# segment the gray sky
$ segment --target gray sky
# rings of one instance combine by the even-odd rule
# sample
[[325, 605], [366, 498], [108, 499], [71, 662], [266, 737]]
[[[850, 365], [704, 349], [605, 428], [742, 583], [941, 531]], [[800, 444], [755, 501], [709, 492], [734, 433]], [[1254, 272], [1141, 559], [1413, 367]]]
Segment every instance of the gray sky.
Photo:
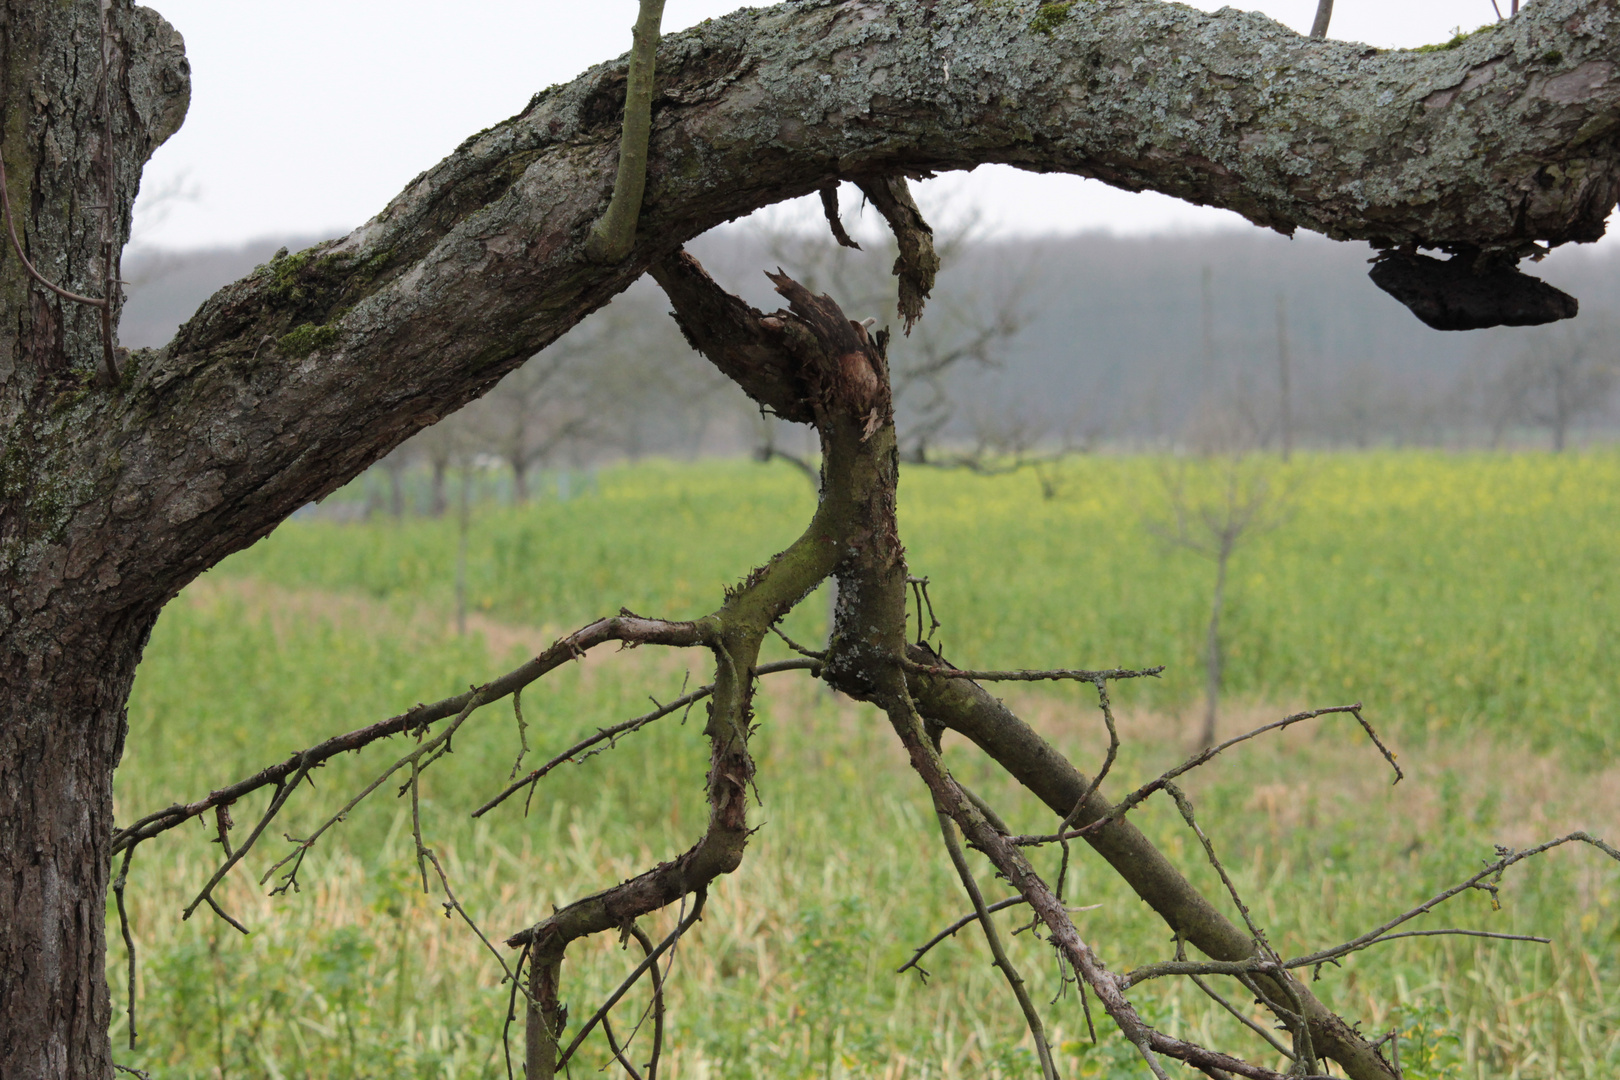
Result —
[[[136, 244], [194, 248], [286, 233], [338, 235], [378, 212], [411, 178], [449, 153], [464, 137], [520, 111], [534, 92], [626, 50], [637, 0], [149, 0], [184, 34], [193, 71], [193, 101], [185, 125], [148, 165], [143, 190], [148, 196], [179, 192], [185, 197], [147, 198], [137, 207]], [[1123, 193], [1094, 181], [1026, 174], [1002, 166], [930, 181], [919, 195], [936, 214], [973, 213], [992, 233], [1019, 234], [1104, 228], [1127, 233], [1218, 227], [1242, 222], [1227, 212], [1195, 207], [1161, 196]], [[1494, 19], [1490, 0], [1337, 0], [1332, 35], [1390, 48], [1435, 42]], [[664, 26], [677, 30], [742, 6], [732, 0], [667, 0]], [[1308, 29], [1316, 0], [1260, 0], [1256, 8], [1297, 29]], [[1223, 4], [1201, 0], [1193, 6], [1214, 10]]]

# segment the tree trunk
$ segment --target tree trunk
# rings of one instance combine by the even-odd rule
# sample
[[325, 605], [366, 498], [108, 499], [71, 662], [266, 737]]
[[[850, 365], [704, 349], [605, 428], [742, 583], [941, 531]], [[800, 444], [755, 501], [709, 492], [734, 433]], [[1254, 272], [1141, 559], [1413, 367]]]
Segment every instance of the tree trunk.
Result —
[[[137, 663], [161, 602], [109, 604], [122, 576], [104, 557], [128, 502], [109, 498], [92, 476], [52, 467], [62, 447], [89, 434], [62, 414], [68, 403], [88, 394], [106, 359], [100, 309], [65, 298], [28, 274], [11, 242], [11, 230], [41, 277], [61, 288], [96, 300], [107, 295], [109, 255], [115, 279], [141, 169], [155, 147], [180, 125], [190, 90], [180, 37], [153, 12], [121, 3], [110, 6], [105, 34], [99, 4], [0, 0], [0, 145], [12, 218], [0, 232], [0, 1078], [23, 1080], [104, 1079], [112, 1074], [104, 927], [112, 817], [112, 776], [125, 739], [125, 705]], [[99, 91], [106, 56], [106, 93]]]
[[435, 456], [431, 461], [430, 503], [429, 510], [430, 516], [437, 519], [444, 515], [448, 507], [446, 495], [446, 480], [449, 464], [448, 459]]
[[514, 455], [509, 459], [513, 474], [513, 502], [518, 505], [525, 505], [529, 501], [530, 495], [528, 480], [528, 463], [519, 455]]
[[107, 629], [49, 615], [48, 610], [15, 624], [0, 641], [0, 823], [0, 981], [0, 1076], [26, 1078], [106, 1077], [111, 1071], [110, 1004], [105, 976], [104, 904], [109, 872], [113, 769], [121, 754], [126, 731], [124, 705], [152, 619], [134, 620]]
[[1223, 538], [1216, 559], [1216, 578], [1206, 642], [1206, 709], [1199, 740], [1200, 749], [1207, 749], [1215, 744], [1218, 718], [1218, 703], [1222, 672], [1222, 662], [1220, 642], [1220, 621], [1222, 613], [1228, 564], [1232, 546]]

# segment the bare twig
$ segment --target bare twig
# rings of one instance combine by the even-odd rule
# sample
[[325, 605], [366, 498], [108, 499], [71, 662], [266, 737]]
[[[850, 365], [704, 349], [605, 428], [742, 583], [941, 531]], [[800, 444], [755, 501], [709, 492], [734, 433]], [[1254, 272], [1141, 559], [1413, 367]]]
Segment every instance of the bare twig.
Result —
[[427, 886], [416, 794], [416, 784], [422, 769], [441, 756], [460, 727], [476, 710], [489, 702], [483, 688], [474, 688], [461, 711], [445, 728], [431, 739], [399, 758], [305, 838], [287, 837], [294, 845], [294, 850], [268, 868], [260, 878], [261, 886], [289, 863], [293, 864], [280, 883], [272, 891], [272, 896], [297, 887], [297, 874], [307, 853], [325, 833], [345, 820], [350, 812], [399, 770], [407, 766], [411, 768], [411, 778], [400, 793], [409, 790], [413, 798], [413, 826], [416, 830], [418, 862], [425, 892]]
[[[912, 589], [917, 610], [918, 634], [916, 643], [920, 646], [925, 645], [942, 626], [936, 615], [929, 592], [930, 579], [926, 577], [908, 577], [907, 583]], [[927, 631], [922, 628], [925, 606], [929, 623]]]
[[644, 1080], [640, 1073], [629, 1060], [620, 1046], [612, 1031], [610, 1017], [604, 1014], [601, 1021], [605, 1036], [614, 1057], [626, 1071], [632, 1080]]
[[527, 738], [527, 725], [523, 716], [521, 706], [521, 687], [512, 693], [513, 710], [520, 742], [520, 748], [509, 775], [509, 780], [515, 776], [529, 750]]
[[210, 793], [207, 797], [188, 804], [176, 804], [142, 818], [114, 834], [111, 851], [116, 853], [129, 845], [175, 827], [220, 805], [227, 805], [260, 788], [284, 783], [289, 776], [302, 774], [343, 753], [358, 750], [382, 738], [422, 729], [434, 722], [458, 715], [475, 694], [484, 693], [486, 703], [505, 697], [596, 646], [611, 641], [684, 647], [703, 644], [703, 631], [697, 623], [673, 623], [627, 615], [600, 619], [556, 642], [533, 659], [481, 687], [434, 703], [419, 706], [386, 720], [327, 739], [241, 781]]
[[[975, 910], [957, 920], [939, 932], [917, 949], [909, 960], [896, 970], [896, 974], [902, 974], [909, 969], [916, 968], [926, 982], [929, 973], [919, 966], [919, 961], [935, 946], [980, 918], [979, 912]], [[985, 913], [992, 913], [1029, 902], [1021, 895], [1007, 898], [986, 906]]]
[[221, 906], [211, 894], [204, 899], [217, 916], [245, 936], [249, 935], [250, 931], [246, 926], [223, 910]]
[[1390, 935], [1391, 930], [1427, 912], [1447, 900], [1470, 889], [1481, 888], [1488, 878], [1499, 875], [1508, 867], [1567, 843], [1578, 841], [1595, 847], [1616, 861], [1620, 861], [1620, 851], [1583, 830], [1574, 832], [1522, 851], [1508, 851], [1475, 875], [1393, 918], [1381, 926], [1339, 946], [1289, 961], [1289, 966], [1298, 967], [1320, 963], [1376, 943]]
[[[654, 1024], [652, 1052], [647, 1063], [647, 1080], [656, 1080], [658, 1066], [662, 1051], [666, 1012], [664, 992], [664, 976], [655, 962], [649, 972], [653, 986], [651, 1005]], [[645, 955], [650, 956], [654, 953], [655, 947], [649, 936], [636, 924], [632, 924], [629, 931], [641, 946]], [[675, 958], [671, 955], [671, 966]], [[641, 1025], [638, 1021], [637, 1032]], [[632, 1031], [631, 1040], [636, 1032]]]
[[964, 854], [956, 833], [956, 826], [950, 815], [936, 802], [936, 812], [945, 846], [953, 865], [974, 908], [975, 914], [993, 957], [995, 966], [1001, 970], [1020, 1007], [1036, 1047], [1044, 1080], [1057, 1080], [1057, 1073], [1051, 1057], [1051, 1050], [1039, 1012], [1030, 998], [1022, 978], [1008, 956]]
[[559, 1057], [556, 1068], [562, 1069], [590, 1032], [608, 1013], [650, 967], [682, 937], [701, 917], [706, 899], [706, 886], [697, 889], [693, 910], [676, 927], [632, 972], [585, 1023], [568, 1046]]
[[[549, 772], [561, 765], [575, 760], [579, 754], [603, 742], [611, 742], [622, 735], [630, 733], [707, 697], [714, 692], [714, 684], [706, 684], [648, 713], [598, 731], [570, 747], [521, 779], [513, 783], [472, 813], [473, 818], [480, 817], [523, 788], [534, 785]], [[819, 666], [820, 660], [794, 660], [790, 659], [756, 666], [752, 673], [758, 676], [793, 670], [814, 670]]]
[[1073, 669], [967, 670], [940, 664], [925, 664], [906, 659], [901, 662], [906, 671], [921, 675], [951, 679], [969, 679], [975, 681], [1081, 681], [1095, 684], [1101, 680], [1120, 680], [1159, 676], [1164, 670], [1163, 665], [1145, 669], [1126, 669], [1120, 668], [1099, 670]]
[[[1281, 730], [1298, 723], [1325, 715], [1338, 714], [1353, 715], [1395, 771], [1397, 783], [1404, 777], [1393, 754], [1379, 738], [1372, 727], [1361, 714], [1362, 704], [1329, 707], [1293, 714], [1201, 751], [1180, 765], [1138, 788], [1116, 805], [1109, 814], [1076, 831], [1075, 835], [1085, 835], [1123, 817], [1143, 801], [1178, 777], [1208, 762], [1229, 748], [1272, 731]], [[1017, 843], [1057, 842], [1058, 836], [1047, 838], [1020, 837]]]
[[1120, 745], [1115, 719], [1112, 713], [1106, 680], [1099, 679], [1094, 684], [1099, 700], [1099, 704], [1109, 736], [1109, 746], [1102, 766], [1074, 807], [1061, 823], [1056, 831], [1062, 850], [1060, 865], [1054, 891], [1060, 901], [1063, 897], [1071, 854], [1067, 834], [1073, 827], [1115, 763]]
[[1197, 987], [1247, 1027], [1258, 1035], [1275, 1050], [1289, 1060], [1296, 1060], [1294, 1054], [1269, 1032], [1246, 1015], [1201, 979], [1198, 975], [1189, 973], [1188, 977]]
[[1325, 39], [1332, 15], [1334, 0], [1318, 0], [1318, 5], [1313, 22], [1310, 37], [1314, 39]]
[[308, 774], [309, 769], [302, 762], [300, 755], [293, 755], [297, 766], [291, 782], [278, 781], [277, 789], [264, 813], [244, 843], [228, 855], [225, 861], [215, 872], [183, 914], [182, 919], [188, 919], [200, 904], [207, 900], [217, 913], [218, 907], [212, 904], [211, 894], [213, 889], [248, 852], [282, 808], [296, 787]]
[[783, 632], [779, 625], [773, 624], [769, 629], [792, 650], [804, 656], [820, 661], [825, 659], [825, 652], [811, 649], [798, 643]]
[[655, 84], [655, 65], [664, 0], [641, 0], [638, 17], [633, 29], [633, 41], [627, 77], [624, 113], [617, 171], [609, 207], [593, 228], [586, 245], [587, 256], [598, 263], [615, 263], [625, 259], [633, 245], [645, 187], [651, 122], [650, 113]]
[[434, 868], [447, 898], [442, 904], [447, 918], [454, 912], [460, 916], [500, 965], [506, 978], [518, 985], [517, 971], [507, 965], [504, 958], [494, 946], [461, 904], [450, 885], [447, 875], [434, 852], [430, 849], [423, 849], [424, 857]]
[[[516, 1019], [515, 1006], [516, 999], [521, 987], [521, 978], [524, 966], [529, 957], [530, 946], [524, 945], [513, 968], [512, 987], [509, 993], [508, 1007], [503, 1023], [501, 1041], [508, 1080], [515, 1080], [510, 1051], [510, 1030], [512, 1022]], [[526, 1008], [531, 996], [525, 991]]]
[[[1175, 802], [1184, 819], [1200, 841], [1210, 865], [1215, 869], [1233, 902], [1240, 912], [1253, 940], [1256, 951], [1262, 956], [1276, 962], [1278, 958], [1268, 939], [1256, 923], [1226, 869], [1217, 856], [1212, 843], [1197, 821], [1191, 801], [1177, 785], [1166, 782], [1165, 789]], [[1318, 1072], [1318, 1063], [1302, 1000], [1292, 979], [1279, 971], [1274, 980], [1293, 1005], [1291, 1010], [1278, 1007], [1273, 1000], [1273, 1009], [1284, 1021], [1294, 1038], [1294, 1057], [1308, 1075]]]
[[137, 955], [125, 902], [125, 890], [134, 847], [126, 848], [119, 873], [112, 886], [119, 918], [121, 934], [126, 947], [127, 963], [127, 985], [128, 1049], [136, 1049], [137, 1031], [135, 994], [136, 996]]
[[[119, 375], [111, 333], [111, 294], [113, 283], [110, 273], [106, 283], [108, 297], [96, 298], [82, 295], [58, 286], [45, 277], [25, 255], [17, 233], [14, 216], [9, 200], [8, 182], [3, 157], [0, 155], [0, 210], [5, 216], [12, 246], [20, 264], [32, 279], [60, 297], [72, 302], [100, 309], [102, 313], [103, 352], [104, 374], [109, 385], [117, 386]], [[108, 147], [109, 167], [111, 151]]]

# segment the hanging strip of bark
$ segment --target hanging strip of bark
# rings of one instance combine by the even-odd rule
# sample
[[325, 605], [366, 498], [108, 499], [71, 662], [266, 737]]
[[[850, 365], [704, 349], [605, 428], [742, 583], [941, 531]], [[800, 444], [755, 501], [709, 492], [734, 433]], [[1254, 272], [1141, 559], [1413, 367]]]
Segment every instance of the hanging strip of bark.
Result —
[[904, 175], [888, 174], [882, 176], [857, 179], [856, 183], [889, 224], [899, 246], [899, 254], [892, 271], [899, 279], [898, 311], [904, 322], [904, 332], [908, 335], [922, 314], [925, 303], [931, 293], [940, 264], [933, 242], [933, 230], [923, 217], [913, 198]]

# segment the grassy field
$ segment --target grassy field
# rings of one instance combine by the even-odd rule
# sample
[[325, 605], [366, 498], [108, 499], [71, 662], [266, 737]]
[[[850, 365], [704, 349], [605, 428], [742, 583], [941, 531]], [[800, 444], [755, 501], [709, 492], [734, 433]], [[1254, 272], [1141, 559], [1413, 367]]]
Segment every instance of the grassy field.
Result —
[[[1239, 749], [1188, 784], [1204, 822], [1281, 952], [1294, 954], [1350, 937], [1474, 870], [1498, 843], [1522, 847], [1575, 826], [1620, 837], [1620, 725], [1614, 721], [1620, 454], [1461, 456], [1390, 453], [1308, 457], [1266, 478], [1286, 498], [1280, 525], [1242, 547], [1234, 562], [1227, 623], [1227, 733], [1301, 707], [1362, 700], [1409, 772], [1399, 787], [1350, 726], [1331, 723]], [[292, 523], [199, 581], [163, 615], [137, 682], [118, 794], [120, 818], [201, 794], [321, 737], [453, 692], [516, 663], [561, 631], [618, 608], [688, 618], [798, 532], [814, 504], [810, 486], [788, 469], [727, 462], [611, 469], [590, 496], [476, 513], [468, 545], [469, 636], [452, 633], [455, 522]], [[965, 910], [922, 791], [879, 716], [783, 674], [760, 695], [761, 830], [675, 962], [670, 1077], [1025, 1076], [1036, 1073], [1027, 1038], [982, 944], [966, 932], [929, 956], [930, 982], [892, 974], [915, 946]], [[271, 841], [222, 894], [250, 937], [204, 915], [177, 920], [218, 854], [200, 826], [141, 848], [128, 892], [141, 959], [138, 1048], [119, 1057], [158, 1076], [502, 1077], [500, 967], [416, 880], [407, 813], [388, 788], [352, 815], [304, 867], [302, 893], [270, 899], [256, 879], [285, 845]], [[914, 573], [930, 575], [948, 656], [971, 666], [1169, 665], [1164, 679], [1122, 689], [1125, 749], [1112, 790], [1155, 774], [1187, 753], [1202, 676], [1199, 653], [1214, 569], [1208, 561], [1153, 539], [1143, 521], [1164, 516], [1164, 462], [1088, 457], [1043, 477], [908, 473], [901, 520]], [[1562, 851], [1509, 877], [1500, 912], [1480, 893], [1425, 923], [1553, 936], [1552, 946], [1434, 938], [1392, 943], [1323, 971], [1318, 992], [1368, 1031], [1398, 1029], [1408, 1077], [1610, 1077], [1620, 1068], [1620, 869], [1588, 851]], [[704, 739], [674, 717], [545, 782], [528, 815], [516, 804], [474, 823], [467, 815], [505, 780], [518, 746], [511, 710], [495, 705], [470, 723], [425, 782], [427, 831], [463, 901], [493, 940], [685, 848], [703, 826]], [[635, 650], [570, 665], [524, 696], [536, 755], [707, 678], [704, 656]], [[1170, 954], [1162, 925], [1094, 860], [1081, 859], [1071, 889], [1081, 930], [1116, 971]], [[1139, 987], [1139, 1005], [1154, 1024], [1270, 1060], [1273, 1055], [1191, 986]], [[1101, 756], [1101, 722], [1083, 695], [1031, 688], [1007, 698], [1085, 769]], [[1047, 1009], [1065, 1077], [1145, 1076], [1117, 1036], [1092, 1045], [1072, 995]], [[274, 827], [302, 836], [401, 751], [385, 746], [328, 767]], [[966, 746], [949, 746], [947, 760], [1017, 828], [1044, 832], [1050, 818]], [[574, 948], [564, 974], [577, 1021], [634, 961], [611, 940]], [[1179, 817], [1149, 803], [1139, 820], [1213, 894], [1215, 887]], [[1025, 975], [1051, 999], [1058, 987], [1049, 954], [1026, 933], [1011, 939]], [[788, 633], [809, 640], [824, 633], [825, 604], [812, 600], [789, 620]], [[121, 1005], [125, 952], [115, 941], [108, 964]]]

